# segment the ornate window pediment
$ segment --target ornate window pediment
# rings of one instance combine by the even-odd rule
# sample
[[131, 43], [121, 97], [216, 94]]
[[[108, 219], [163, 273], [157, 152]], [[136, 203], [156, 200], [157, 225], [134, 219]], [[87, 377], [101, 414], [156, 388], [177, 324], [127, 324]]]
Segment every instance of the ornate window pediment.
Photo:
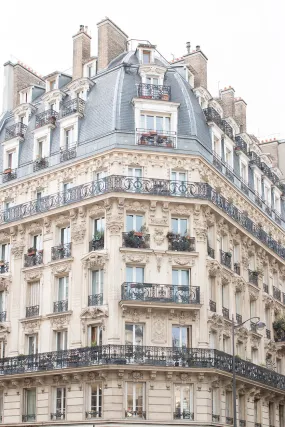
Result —
[[90, 253], [83, 258], [82, 261], [83, 265], [86, 270], [86, 275], [89, 268], [91, 270], [96, 269], [102, 269], [106, 272], [106, 264], [109, 258], [108, 253], [104, 253], [100, 252], [102, 253]]
[[82, 93], [86, 95], [82, 97], [86, 101], [87, 93], [95, 84], [94, 82], [87, 77], [83, 77], [70, 82], [66, 87], [66, 90], [69, 94], [72, 99], [77, 97], [77, 93]]

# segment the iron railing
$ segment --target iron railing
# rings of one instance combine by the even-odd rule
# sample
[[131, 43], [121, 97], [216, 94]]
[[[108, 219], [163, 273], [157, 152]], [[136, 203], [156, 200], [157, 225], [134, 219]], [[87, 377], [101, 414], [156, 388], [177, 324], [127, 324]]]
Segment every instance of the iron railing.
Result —
[[122, 300], [129, 301], [138, 301], [155, 302], [172, 303], [170, 302], [185, 304], [200, 304], [200, 287], [194, 286], [185, 286], [175, 285], [132, 282], [123, 282], [121, 289], [121, 296]]
[[103, 293], [98, 293], [100, 294], [93, 294], [88, 296], [88, 306], [98, 306], [103, 305]]
[[246, 421], [244, 420], [239, 420], [239, 427], [246, 427]]
[[207, 246], [207, 250], [208, 256], [209, 256], [214, 259], [215, 257], [215, 250], [208, 245]]
[[146, 178], [129, 177], [116, 175], [112, 175], [99, 180], [77, 186], [69, 190], [68, 202], [66, 199], [66, 191], [61, 192], [5, 209], [0, 212], [0, 223], [4, 223], [22, 220], [24, 218], [54, 209], [67, 203], [71, 204], [103, 194], [115, 192], [148, 194], [147, 195], [153, 194], [164, 197], [173, 196], [177, 196], [194, 199], [208, 200], [224, 212], [249, 233], [282, 258], [285, 259], [285, 248], [275, 240], [258, 225], [253, 222], [245, 213], [240, 210], [223, 196], [213, 189], [209, 184], [200, 182], [189, 182], [169, 180]]
[[24, 124], [20, 122], [5, 128], [5, 140], [8, 140], [13, 138], [18, 137], [24, 138], [27, 128], [27, 125]]
[[[213, 349], [193, 348], [119, 345], [105, 345], [99, 346], [78, 348], [45, 353], [32, 354], [0, 359], [0, 375], [11, 375], [34, 371], [49, 371], [68, 368], [80, 367], [99, 366], [113, 364], [135, 365], [180, 367], [191, 368], [210, 368], [232, 373], [232, 355]], [[236, 357], [236, 362], [235, 371], [238, 376], [267, 385], [281, 390], [285, 390], [285, 376], [274, 371], [245, 360]]]
[[39, 314], [39, 305], [34, 305], [36, 306], [32, 306], [26, 307], [26, 318], [38, 316]]
[[83, 116], [85, 107], [85, 102], [83, 99], [79, 98], [75, 98], [75, 99], [70, 100], [61, 104], [61, 110], [60, 114], [61, 118], [62, 118], [75, 113], [78, 113]]
[[173, 415], [173, 418], [176, 419], [183, 419], [194, 420], [194, 413], [186, 410], [180, 411], [181, 410], [176, 410]]
[[282, 297], [283, 303], [284, 305], [285, 303], [285, 294], [283, 291], [282, 295], [283, 299]]
[[146, 411], [136, 410], [132, 411], [134, 410], [125, 410], [125, 417], [128, 418], [132, 417], [146, 419]]
[[2, 182], [4, 183], [8, 182], [17, 178], [17, 169], [13, 169], [9, 168], [5, 170], [2, 176]]
[[8, 273], [9, 271], [9, 262], [5, 261], [4, 261], [0, 263], [0, 274]]
[[100, 410], [98, 411], [86, 411], [85, 414], [85, 418], [88, 419], [97, 418], [101, 418], [102, 416], [102, 411]]
[[6, 322], [7, 314], [7, 312], [5, 311], [1, 312], [0, 313], [0, 322]]
[[234, 272], [239, 275], [240, 275], [240, 264], [238, 263], [234, 263]]
[[137, 129], [137, 144], [139, 145], [143, 145], [159, 147], [163, 147], [174, 148], [176, 145], [176, 132], [168, 131], [158, 131], [143, 129]]
[[233, 129], [229, 123], [225, 120], [222, 120], [222, 129], [227, 136], [232, 140], [234, 139], [234, 136]]
[[43, 264], [43, 250], [38, 250], [40, 251], [35, 250], [35, 254], [32, 255], [30, 254], [29, 253], [24, 255], [24, 267], [31, 267], [37, 265]]
[[241, 324], [242, 322], [242, 315], [238, 314], [236, 314], [236, 318], [237, 324]]
[[27, 415], [22, 415], [22, 422], [29, 422], [36, 421], [36, 414], [25, 414]]
[[210, 311], [215, 312], [216, 312], [216, 302], [215, 302], [211, 300], [209, 301]]
[[172, 251], [177, 251], [190, 252], [195, 251], [196, 247], [196, 244], [195, 237], [185, 236], [178, 234], [170, 232], [169, 232], [167, 236], [168, 238], [168, 249]]
[[214, 414], [212, 414], [212, 421], [215, 422], [219, 422], [220, 420], [220, 415]]
[[149, 99], [161, 100], [170, 101], [171, 95], [171, 88], [170, 86], [160, 85], [149, 84], [145, 83], [142, 83], [138, 85], [138, 97], [142, 98]]
[[233, 417], [226, 417], [226, 424], [228, 425], [232, 425], [233, 423]]
[[65, 420], [65, 411], [62, 412], [58, 411], [54, 413], [51, 413], [50, 415], [51, 417], [51, 421], [64, 420]]
[[231, 269], [232, 263], [232, 256], [230, 252], [226, 252], [222, 250], [220, 250], [221, 262], [221, 264], [225, 266], [230, 269]]
[[249, 153], [250, 163], [251, 165], [256, 166], [260, 168], [261, 168], [261, 162], [260, 158], [255, 152], [251, 151]]
[[262, 424], [260, 423], [255, 422], [254, 425], [256, 427], [262, 427]]
[[268, 295], [269, 293], [269, 286], [267, 284], [263, 283], [263, 291], [267, 293]]
[[144, 249], [151, 247], [149, 242], [150, 238], [150, 234], [146, 234], [141, 232], [129, 231], [131, 232], [124, 232], [122, 233], [123, 241], [123, 247], [135, 248], [139, 248]]
[[257, 286], [258, 286], [258, 276], [259, 276], [257, 271], [253, 271], [249, 269], [248, 272], [248, 277], [249, 283], [253, 284]]
[[48, 158], [38, 158], [33, 164], [33, 171], [36, 172], [43, 169], [47, 168], [49, 165], [49, 163]]
[[223, 162], [221, 157], [215, 152], [213, 152], [213, 164], [221, 173], [223, 169]]
[[229, 320], [229, 309], [225, 307], [222, 308], [222, 313], [224, 318]]
[[58, 301], [54, 302], [53, 307], [53, 312], [56, 313], [64, 312], [68, 311], [68, 300], [60, 300], [62, 301]]
[[248, 148], [247, 144], [244, 140], [240, 135], [237, 135], [235, 138], [235, 152], [241, 151], [242, 152], [247, 155], [248, 155]]
[[57, 246], [51, 248], [51, 259], [52, 261], [62, 259], [71, 257], [71, 243], [64, 243], [66, 244], [61, 244]]
[[222, 119], [219, 113], [212, 107], [207, 107], [207, 108], [203, 110], [206, 117], [207, 121], [212, 122], [213, 122], [219, 127], [222, 129]]
[[60, 148], [60, 162], [63, 162], [76, 158], [77, 152], [77, 148], [76, 144], [72, 146], [67, 148]]
[[245, 182], [243, 178], [239, 177], [240, 182], [241, 186], [241, 188], [242, 192], [248, 196], [249, 196], [249, 190], [248, 183]]
[[268, 329], [266, 329], [266, 338], [271, 339], [271, 331]]
[[104, 249], [104, 235], [97, 239], [96, 238], [91, 240], [89, 243], [89, 249], [90, 253], [92, 251]]
[[38, 114], [35, 116], [36, 120], [35, 127], [38, 128], [49, 124], [54, 125], [55, 125], [56, 121], [58, 118], [58, 112], [52, 109], [47, 109], [49, 110], [43, 111], [43, 112]]
[[273, 287], [273, 297], [279, 301], [281, 301], [281, 291], [277, 288], [274, 286]]

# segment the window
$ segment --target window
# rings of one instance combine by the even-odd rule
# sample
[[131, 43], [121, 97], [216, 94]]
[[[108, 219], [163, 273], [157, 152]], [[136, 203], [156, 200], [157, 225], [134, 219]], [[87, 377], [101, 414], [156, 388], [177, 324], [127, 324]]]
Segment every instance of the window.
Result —
[[171, 130], [170, 127], [170, 116], [157, 116], [151, 115], [141, 114], [141, 128], [143, 129], [156, 131], [161, 132], [165, 131], [168, 132]]
[[74, 128], [67, 128], [69, 129], [65, 129], [64, 134], [64, 148], [67, 150], [71, 148], [74, 142]]
[[143, 345], [144, 331], [144, 326], [141, 324], [127, 324], [129, 323], [125, 324], [125, 345], [137, 346], [138, 344], [139, 346]]
[[15, 169], [17, 165], [16, 164], [16, 151], [9, 151], [11, 152], [7, 152], [7, 168], [14, 169]]
[[55, 333], [55, 337], [56, 351], [60, 351], [68, 349], [67, 348], [67, 340], [68, 336], [67, 335], [67, 331], [65, 330], [61, 331], [56, 331]]
[[217, 388], [212, 388], [212, 411], [213, 421], [219, 421], [220, 417], [219, 416], [219, 402], [220, 398], [219, 394], [219, 389]]
[[225, 147], [225, 160], [228, 165], [232, 167], [233, 163], [233, 154], [232, 150], [231, 150], [227, 147]]
[[50, 103], [49, 105], [49, 109], [55, 111], [55, 103]]
[[233, 256], [234, 264], [238, 264], [240, 261], [240, 249], [239, 245], [234, 245], [233, 248]]
[[227, 422], [231, 424], [232, 422], [232, 415], [233, 417], [232, 410], [232, 405], [233, 399], [232, 392], [230, 391], [226, 391], [226, 403], [225, 407], [226, 411], [226, 424]]
[[51, 80], [50, 83], [50, 89], [51, 91], [55, 89], [56, 89], [56, 80], [54, 79], [55, 80]]
[[126, 231], [128, 232], [133, 231], [140, 232], [142, 228], [143, 224], [143, 217], [142, 215], [128, 214], [126, 220]]
[[65, 277], [60, 277], [58, 280], [58, 288], [57, 301], [64, 301], [68, 300], [68, 293], [69, 281], [69, 277], [67, 276], [63, 276]]
[[138, 383], [126, 382], [126, 407], [125, 416], [130, 417], [145, 418], [145, 383]]
[[216, 300], [216, 286], [215, 277], [209, 277], [209, 292], [210, 300], [215, 302]]
[[230, 340], [228, 336], [223, 335], [223, 351], [226, 353], [230, 354], [231, 352], [231, 344]]
[[251, 351], [251, 357], [252, 363], [257, 364], [258, 364], [258, 350], [256, 348], [252, 348]]
[[278, 358], [276, 358], [276, 372], [280, 374], [282, 373], [282, 359]]
[[227, 308], [229, 308], [229, 296], [228, 298], [229, 290], [229, 286], [227, 284], [223, 284], [221, 288], [222, 292], [222, 307]]
[[256, 300], [251, 300], [250, 303], [250, 318], [253, 317], [257, 316], [256, 315]]
[[[38, 282], [28, 283], [28, 290], [27, 307], [34, 307], [39, 306], [39, 297], [40, 283]], [[37, 313], [38, 315], [38, 312]]]
[[280, 214], [281, 212], [280, 203], [280, 199], [279, 195], [277, 195], [274, 191], [274, 208], [276, 212]]
[[96, 181], [104, 179], [106, 176], [106, 171], [103, 171], [97, 172], [95, 170], [94, 175], [94, 181]]
[[38, 352], [38, 338], [37, 334], [32, 334], [34, 335], [27, 335], [27, 354], [31, 355], [33, 354], [37, 354]]
[[0, 340], [0, 358], [4, 358], [5, 356], [5, 344], [4, 340]]
[[239, 341], [238, 340], [236, 347], [237, 351], [237, 355], [241, 358], [243, 359], [244, 357], [244, 351], [245, 347], [243, 342]]
[[36, 419], [36, 391], [35, 387], [30, 389], [24, 389], [24, 404], [25, 416], [23, 420], [24, 421], [26, 422], [31, 421], [35, 421]]
[[0, 394], [0, 411], [1, 423], [3, 419], [3, 408], [4, 410], [3, 401], [3, 391], [1, 391]]
[[32, 247], [37, 250], [37, 251], [42, 250], [42, 235], [35, 235], [33, 236], [32, 237]]
[[260, 406], [260, 400], [256, 399], [254, 399], [254, 423], [260, 423], [261, 419]]
[[142, 168], [130, 168], [129, 166], [128, 171], [128, 176], [134, 177], [137, 178], [141, 178], [142, 176]]
[[171, 218], [171, 227], [173, 232], [178, 234], [185, 235], [187, 234], [188, 223], [187, 219], [177, 218]]
[[62, 244], [66, 244], [70, 243], [70, 227], [68, 226], [69, 227], [61, 228], [60, 231], [60, 243]]
[[189, 270], [179, 269], [172, 269], [172, 282], [173, 286], [178, 287], [176, 286], [181, 286], [185, 287], [186, 285], [187, 289], [190, 285], [190, 272]]
[[88, 412], [89, 417], [92, 418], [97, 418], [102, 417], [102, 385], [101, 383], [99, 384], [92, 384], [90, 392], [91, 392], [90, 407], [90, 412]]
[[98, 234], [104, 234], [105, 226], [105, 218], [103, 217], [94, 220], [94, 235], [96, 236]]
[[95, 270], [90, 274], [92, 274], [91, 281], [91, 295], [95, 296], [96, 295], [103, 294], [103, 290], [104, 274], [103, 270]]
[[187, 348], [191, 348], [191, 327], [179, 326], [174, 325], [173, 327], [172, 325], [172, 347]]
[[149, 64], [151, 61], [151, 52], [149, 51], [143, 50], [143, 64]]
[[217, 335], [216, 331], [212, 330], [210, 332], [210, 348], [213, 349], [217, 349]]
[[220, 156], [221, 150], [221, 140], [214, 135], [213, 138], [213, 147], [214, 153], [218, 155], [219, 156]]
[[102, 344], [102, 327], [97, 325], [90, 325], [88, 328], [88, 345], [91, 346], [101, 346]]
[[43, 158], [43, 147], [44, 141], [45, 140], [41, 139], [37, 141], [37, 155], [40, 159]]
[[55, 391], [54, 413], [53, 415], [52, 413], [52, 419], [57, 420], [65, 419], [66, 405], [66, 389], [67, 388], [64, 387], [60, 388], [56, 388]]
[[271, 189], [266, 185], [264, 185], [264, 198], [265, 202], [269, 207], [271, 204]]
[[279, 427], [284, 427], [284, 405], [279, 405]]
[[174, 385], [174, 398], [175, 400], [174, 404], [175, 408], [175, 412], [174, 419], [187, 419], [194, 420], [194, 399], [193, 384], [189, 385]]
[[242, 162], [241, 160], [240, 165], [240, 175], [244, 182], [247, 183], [248, 180], [247, 175], [247, 164]]
[[159, 85], [159, 79], [156, 77], [152, 77], [148, 76], [150, 77], [146, 77], [146, 83], [148, 84], [155, 85]]
[[254, 175], [254, 188], [255, 192], [259, 195], [261, 195], [261, 177], [259, 175], [255, 174]]
[[275, 404], [273, 402], [269, 402], [269, 426], [275, 426]]
[[5, 262], [9, 262], [10, 258], [10, 244], [3, 244], [0, 246], [1, 252], [1, 260]]
[[126, 281], [130, 283], [133, 282], [144, 283], [144, 269], [143, 267], [139, 267], [127, 266], [126, 269]]
[[245, 395], [238, 395], [238, 408], [239, 420], [246, 420], [246, 404]]
[[175, 181], [175, 183], [171, 183], [171, 190], [172, 194], [176, 194], [181, 195], [181, 194], [186, 192], [187, 188], [187, 176], [185, 172], [173, 171], [171, 173], [171, 180], [174, 181]]

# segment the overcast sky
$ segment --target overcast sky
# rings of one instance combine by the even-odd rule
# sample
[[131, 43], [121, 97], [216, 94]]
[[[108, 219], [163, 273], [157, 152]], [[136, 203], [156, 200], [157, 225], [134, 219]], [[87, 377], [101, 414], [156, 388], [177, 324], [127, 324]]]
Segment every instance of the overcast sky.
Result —
[[[0, 63], [19, 60], [31, 67], [41, 75], [45, 75], [56, 70], [65, 71], [70, 70], [72, 63], [72, 37], [78, 30], [80, 24], [87, 25], [91, 31], [92, 39], [92, 54], [97, 54], [97, 23], [106, 16], [113, 20], [130, 38], [147, 39], [169, 60], [174, 56], [179, 57], [186, 53], [185, 43], [190, 40], [192, 48], [199, 44], [202, 50], [208, 58], [208, 88], [213, 96], [217, 96], [219, 88], [231, 85], [235, 90], [236, 97], [241, 97], [248, 103], [248, 132], [254, 133], [261, 138], [285, 138], [285, 67], [284, 30], [285, 0], [176, 0], [145, 0], [140, 2], [132, 0], [106, 0], [102, 1], [78, 0], [50, 0], [43, 2], [32, 0], [10, 0], [2, 4], [0, 35]], [[3, 90], [3, 71], [0, 75], [1, 93]]]

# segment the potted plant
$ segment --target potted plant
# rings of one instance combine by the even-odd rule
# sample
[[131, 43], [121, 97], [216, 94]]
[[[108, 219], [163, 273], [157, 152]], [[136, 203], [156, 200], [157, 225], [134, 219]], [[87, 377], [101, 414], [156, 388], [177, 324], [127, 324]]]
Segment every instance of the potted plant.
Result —
[[285, 336], [285, 318], [283, 317], [279, 317], [273, 322], [273, 326], [275, 338], [275, 341], [283, 341]]
[[157, 135], [157, 131], [153, 131], [155, 130], [149, 132], [150, 134], [150, 136], [156, 136]]
[[97, 345], [97, 341], [96, 340], [91, 342], [91, 347], [96, 347]]
[[168, 147], [172, 147], [172, 144], [171, 140], [167, 140], [166, 143], [167, 148]]
[[224, 254], [228, 257], [232, 257], [232, 253], [228, 251]]
[[101, 240], [104, 236], [104, 231], [100, 230], [102, 231], [96, 231], [93, 237], [93, 242], [96, 242]]
[[169, 231], [166, 236], [168, 240], [174, 240], [177, 236], [177, 234], [172, 231]]
[[28, 250], [28, 256], [32, 256], [35, 255], [36, 251], [37, 250], [33, 247], [30, 247]]
[[9, 167], [4, 170], [4, 174], [10, 174], [12, 170], [11, 167]]
[[162, 95], [161, 99], [165, 101], [169, 101], [169, 94], [162, 94]]
[[0, 266], [4, 266], [5, 262], [2, 258], [0, 261]]

